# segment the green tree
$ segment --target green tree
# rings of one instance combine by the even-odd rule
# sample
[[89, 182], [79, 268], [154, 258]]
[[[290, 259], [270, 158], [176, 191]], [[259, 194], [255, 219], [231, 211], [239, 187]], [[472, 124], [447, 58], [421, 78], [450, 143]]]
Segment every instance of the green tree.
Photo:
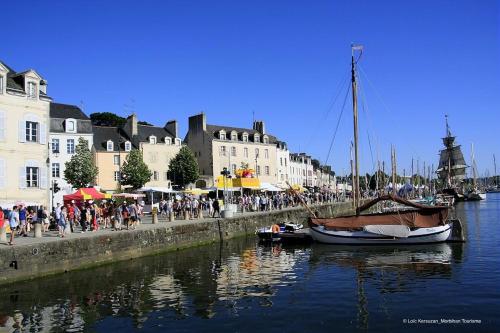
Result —
[[96, 167], [90, 150], [88, 147], [88, 141], [80, 137], [77, 144], [75, 153], [68, 162], [65, 163], [64, 178], [74, 188], [78, 188], [87, 187], [94, 183], [99, 169]]
[[130, 186], [134, 190], [138, 189], [142, 187], [151, 179], [152, 173], [144, 162], [142, 152], [137, 149], [133, 149], [128, 155], [121, 169], [121, 185], [126, 185]]
[[199, 176], [198, 168], [199, 170], [198, 164], [191, 150], [187, 146], [183, 146], [180, 150], [178, 154], [170, 161], [169, 168], [170, 178], [174, 184], [184, 187], [184, 186], [197, 180]]

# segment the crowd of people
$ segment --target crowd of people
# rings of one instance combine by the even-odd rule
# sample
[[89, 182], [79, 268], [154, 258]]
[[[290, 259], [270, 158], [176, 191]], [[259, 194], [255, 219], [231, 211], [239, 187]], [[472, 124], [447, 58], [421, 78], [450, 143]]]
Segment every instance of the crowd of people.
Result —
[[[144, 205], [137, 202], [128, 202], [104, 201], [99, 203], [91, 201], [83, 202], [72, 201], [64, 204], [59, 204], [50, 212], [43, 206], [36, 208], [32, 208], [19, 205], [4, 210], [0, 206], [0, 229], [8, 224], [11, 230], [8, 245], [14, 245], [15, 236], [26, 237], [36, 223], [40, 223], [42, 232], [57, 229], [59, 237], [63, 238], [70, 233], [79, 232], [94, 232], [100, 229], [123, 230], [135, 229], [142, 219]], [[236, 205], [239, 212], [251, 212], [279, 210], [300, 205], [302, 201], [309, 204], [329, 203], [339, 201], [339, 197], [330, 192], [300, 193], [281, 192], [273, 194], [269, 193], [260, 193], [246, 194], [238, 196], [234, 195], [226, 197], [226, 203]], [[161, 217], [173, 215], [174, 219], [183, 219], [187, 218], [194, 219], [208, 217], [216, 218], [220, 216], [224, 200], [203, 195], [195, 196], [187, 194], [183, 196], [177, 195], [160, 201], [158, 211]]]

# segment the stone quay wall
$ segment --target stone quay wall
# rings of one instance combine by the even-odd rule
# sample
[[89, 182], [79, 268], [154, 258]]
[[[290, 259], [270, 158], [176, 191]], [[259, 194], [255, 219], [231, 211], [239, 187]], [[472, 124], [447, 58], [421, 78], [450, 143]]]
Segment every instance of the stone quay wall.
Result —
[[[135, 230], [100, 233], [86, 233], [73, 238], [70, 236], [63, 239], [33, 239], [38, 241], [29, 244], [0, 247], [0, 284], [10, 283], [15, 281], [32, 279], [43, 276], [61, 273], [72, 270], [83, 269], [118, 261], [132, 259], [147, 255], [151, 255], [214, 242], [254, 233], [257, 228], [283, 221], [306, 223], [310, 214], [302, 206], [280, 210], [242, 214], [231, 218], [194, 220], [167, 222], [160, 222], [156, 224], [142, 225], [140, 229]], [[317, 205], [312, 207], [318, 216], [325, 217], [337, 216], [352, 213], [352, 202]]]

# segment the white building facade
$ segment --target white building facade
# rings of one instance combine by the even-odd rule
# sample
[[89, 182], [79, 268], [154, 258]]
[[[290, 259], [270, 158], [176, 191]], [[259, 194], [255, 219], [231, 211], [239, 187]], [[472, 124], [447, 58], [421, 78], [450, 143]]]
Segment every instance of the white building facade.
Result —
[[0, 205], [4, 208], [20, 203], [30, 206], [48, 205], [48, 170], [47, 166], [48, 154], [47, 143], [49, 115], [49, 107], [51, 99], [46, 93], [47, 83], [34, 69], [21, 72], [16, 72], [5, 64], [0, 61]]
[[[89, 149], [91, 149], [93, 142], [93, 137], [91, 120], [77, 106], [57, 103], [50, 103], [50, 122], [49, 145], [49, 169], [49, 187], [51, 188], [49, 200], [53, 208], [58, 203], [63, 203], [63, 196], [75, 192], [72, 186], [65, 181], [64, 177], [65, 163], [69, 161], [74, 154], [80, 137], [87, 140]], [[60, 189], [56, 194], [52, 189], [56, 183]]]
[[276, 165], [277, 171], [277, 175], [276, 184], [280, 187], [284, 189], [288, 188], [287, 181], [291, 183], [290, 174], [290, 153], [285, 142], [281, 141], [278, 141], [276, 147], [277, 145], [277, 151], [276, 155], [277, 159]]

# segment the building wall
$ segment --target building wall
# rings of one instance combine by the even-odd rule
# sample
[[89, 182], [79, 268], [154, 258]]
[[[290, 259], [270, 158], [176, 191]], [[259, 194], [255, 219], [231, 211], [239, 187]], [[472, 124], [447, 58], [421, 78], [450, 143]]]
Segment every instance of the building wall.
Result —
[[164, 143], [151, 144], [146, 142], [139, 143], [143, 154], [143, 159], [153, 173], [157, 172], [158, 176], [158, 180], [154, 180], [154, 173], [150, 181], [144, 185], [146, 186], [161, 187], [171, 187], [171, 181], [167, 178], [167, 174], [170, 161], [177, 155], [181, 148], [181, 145], [176, 145], [174, 139], [172, 139], [173, 144], [169, 145]]
[[[52, 207], [56, 206], [59, 203], [63, 204], [63, 196], [74, 192], [75, 191], [70, 184], [68, 184], [64, 178], [65, 163], [69, 161], [74, 154], [69, 154], [67, 148], [67, 143], [68, 139], [73, 139], [75, 144], [75, 151], [80, 137], [81, 137], [88, 141], [89, 150], [92, 148], [93, 140], [93, 134], [73, 133], [50, 133], [49, 140], [49, 153], [50, 163], [48, 173], [49, 171], [49, 187], [52, 187], [52, 181], [56, 181], [61, 190], [57, 193], [53, 193], [53, 200]], [[54, 153], [52, 149], [52, 139], [59, 139], [59, 153]], [[53, 164], [59, 164], [59, 177], [54, 177], [53, 170]]]
[[[94, 151], [94, 156], [96, 165], [98, 168], [98, 174], [96, 180], [96, 185], [100, 187], [101, 190], [106, 191], [116, 191], [119, 187], [119, 182], [115, 180], [114, 176], [116, 171], [119, 171], [125, 160], [128, 155], [128, 152], [122, 151], [115, 152], [99, 151]], [[114, 163], [115, 156], [118, 156], [119, 160], [119, 165]]]
[[276, 161], [277, 171], [277, 177], [276, 184], [282, 187], [286, 187], [286, 181], [289, 181], [291, 184], [290, 165], [290, 154], [288, 149], [277, 148], [277, 157]]
[[[249, 143], [240, 141], [222, 140], [215, 139], [212, 141], [213, 161], [212, 175], [219, 175], [224, 167], [230, 169], [232, 175], [234, 175], [234, 165], [238, 170], [242, 163], [248, 163], [250, 168], [256, 169], [256, 165], [260, 167], [261, 174], [257, 177], [263, 182], [267, 182], [275, 185], [277, 181], [276, 156], [277, 149], [275, 144]], [[231, 150], [233, 146], [236, 150], [236, 156], [231, 156]], [[221, 152], [221, 147], [226, 147], [226, 152], [225, 157]], [[244, 148], [248, 149], [248, 158], [244, 154]], [[256, 149], [260, 151], [256, 161]], [[266, 167], [269, 167], [269, 174], [266, 174]], [[267, 157], [265, 151], [269, 151]]]
[[[50, 102], [48, 98], [41, 99], [37, 94], [36, 98], [31, 98], [24, 95], [14, 95], [5, 89], [6, 82], [4, 79], [4, 88], [0, 96], [0, 203], [3, 207], [21, 201], [31, 204], [48, 205], [48, 170], [47, 165], [48, 151], [47, 140], [48, 134], [49, 108]], [[24, 125], [26, 121], [38, 122], [38, 142], [25, 142], [25, 130]], [[38, 188], [28, 188], [26, 182], [26, 166], [38, 167], [39, 173]], [[38, 88], [41, 79], [37, 76], [28, 72], [25, 80], [36, 82]]]

